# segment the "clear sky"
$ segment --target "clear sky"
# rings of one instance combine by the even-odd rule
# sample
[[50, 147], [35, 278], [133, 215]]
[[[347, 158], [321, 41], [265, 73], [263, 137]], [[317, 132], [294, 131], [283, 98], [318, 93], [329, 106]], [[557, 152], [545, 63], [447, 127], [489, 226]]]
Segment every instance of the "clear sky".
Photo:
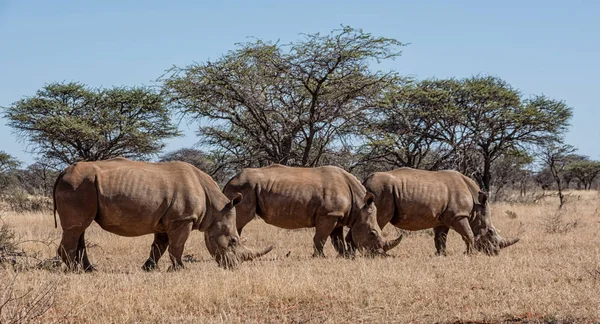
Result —
[[[503, 78], [527, 95], [542, 94], [565, 101], [575, 109], [567, 142], [579, 148], [579, 153], [600, 160], [600, 106], [596, 91], [600, 92], [600, 1], [296, 1], [100, 1], [0, 1], [0, 106], [7, 106], [24, 96], [30, 96], [47, 83], [55, 81], [79, 81], [95, 87], [151, 85], [168, 67], [215, 59], [250, 36], [268, 40], [287, 42], [299, 39], [298, 33], [328, 32], [343, 24], [362, 29], [375, 35], [393, 38], [411, 44], [403, 49], [403, 56], [381, 67], [419, 78], [467, 77], [476, 74], [490, 74]], [[0, 119], [0, 149], [30, 164], [34, 157], [26, 152], [26, 143], [20, 143], [6, 125], [6, 120]], [[187, 136], [168, 141], [167, 150], [193, 146], [197, 141], [194, 126], [183, 123], [179, 126]]]

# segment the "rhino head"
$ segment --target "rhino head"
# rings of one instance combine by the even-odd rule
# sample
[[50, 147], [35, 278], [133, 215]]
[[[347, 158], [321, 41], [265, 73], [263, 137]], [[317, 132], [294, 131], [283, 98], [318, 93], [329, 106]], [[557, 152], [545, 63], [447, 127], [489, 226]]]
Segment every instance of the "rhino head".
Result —
[[492, 224], [489, 210], [487, 202], [487, 196], [484, 192], [479, 192], [479, 204], [474, 206], [474, 216], [470, 222], [473, 233], [475, 236], [475, 249], [489, 255], [498, 255], [500, 250], [516, 243], [521, 239], [518, 238], [506, 239], [501, 236]]
[[205, 237], [205, 243], [209, 252], [215, 259], [219, 266], [228, 269], [232, 269], [236, 267], [243, 261], [249, 261], [269, 253], [274, 247], [270, 246], [261, 251], [254, 251], [246, 247], [240, 242], [240, 238], [236, 228], [236, 217], [235, 206], [243, 199], [242, 194], [238, 193], [223, 209], [216, 211], [217, 215], [204, 233]]
[[367, 193], [364, 198], [364, 204], [360, 209], [360, 215], [358, 215], [357, 220], [350, 229], [350, 231], [354, 245], [360, 250], [370, 253], [375, 253], [381, 250], [386, 252], [397, 246], [402, 241], [402, 233], [397, 239], [387, 240], [383, 237], [382, 232], [377, 222], [377, 210], [374, 201], [374, 197], [372, 193]]

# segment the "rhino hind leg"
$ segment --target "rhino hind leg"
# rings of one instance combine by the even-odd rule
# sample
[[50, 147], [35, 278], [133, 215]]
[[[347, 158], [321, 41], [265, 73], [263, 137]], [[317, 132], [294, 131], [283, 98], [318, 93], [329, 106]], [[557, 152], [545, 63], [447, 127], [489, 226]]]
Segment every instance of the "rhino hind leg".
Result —
[[452, 228], [461, 235], [462, 238], [466, 245], [466, 250], [465, 254], [470, 255], [474, 252], [474, 235], [468, 221], [468, 217], [466, 216], [464, 217], [460, 217], [455, 219], [453, 223]]
[[325, 257], [323, 252], [323, 248], [326, 242], [328, 237], [333, 233], [336, 228], [338, 221], [338, 217], [329, 215], [325, 215], [323, 216], [317, 216], [317, 220], [315, 226], [315, 234], [313, 238], [314, 246], [314, 250], [313, 257]]
[[154, 233], [154, 240], [152, 244], [150, 253], [149, 257], [142, 267], [143, 271], [150, 271], [155, 269], [158, 267], [157, 264], [159, 260], [166, 250], [169, 244], [168, 235], [165, 233]]
[[80, 236], [78, 240], [78, 244], [75, 258], [75, 262], [78, 264], [82, 265], [84, 271], [87, 272], [91, 272], [96, 270], [92, 265], [89, 260], [85, 243], [85, 230]]
[[179, 226], [168, 230], [167, 234], [168, 238], [168, 250], [169, 254], [172, 264], [167, 271], [174, 271], [185, 268], [182, 261], [182, 257], [185, 243], [187, 240], [192, 230], [192, 222], [186, 222], [188, 223], [178, 224]]
[[72, 229], [63, 231], [62, 238], [57, 251], [58, 254], [62, 260], [66, 265], [68, 270], [72, 271], [76, 271], [79, 263], [78, 250], [79, 252], [79, 242], [80, 238], [83, 234], [81, 230]]
[[436, 251], [436, 255], [441, 256], [446, 256], [446, 247], [447, 235], [449, 231], [449, 227], [445, 226], [438, 226], [433, 229], [434, 231], [434, 240]]

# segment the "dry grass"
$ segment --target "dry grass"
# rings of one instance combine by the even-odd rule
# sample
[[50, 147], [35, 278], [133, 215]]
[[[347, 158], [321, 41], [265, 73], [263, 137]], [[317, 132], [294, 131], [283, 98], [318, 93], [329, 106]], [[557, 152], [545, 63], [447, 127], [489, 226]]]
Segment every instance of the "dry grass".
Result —
[[[191, 254], [199, 262], [189, 263], [184, 271], [167, 274], [167, 258], [162, 258], [160, 271], [145, 274], [140, 268], [148, 253], [152, 237], [125, 238], [110, 234], [93, 225], [86, 233], [90, 257], [100, 271], [90, 274], [72, 274], [54, 270], [29, 270], [18, 273], [13, 287], [16, 297], [30, 290], [43, 292], [50, 283], [56, 283], [57, 293], [49, 310], [41, 317], [41, 321], [87, 323], [174, 322], [289, 322], [307, 323], [370, 322], [452, 322], [473, 321], [550, 322], [555, 321], [596, 322], [600, 320], [600, 197], [597, 192], [577, 192], [582, 197], [568, 203], [562, 222], [577, 221], [577, 228], [549, 234], [544, 225], [550, 215], [554, 215], [557, 204], [555, 197], [547, 197], [536, 204], [518, 204], [498, 203], [492, 206], [494, 224], [507, 238], [522, 232], [522, 242], [505, 250], [497, 257], [463, 256], [464, 244], [454, 231], [449, 236], [448, 257], [436, 257], [430, 230], [409, 235], [391, 254], [395, 257], [349, 260], [337, 258], [328, 243], [325, 259], [312, 259], [312, 230], [287, 231], [269, 226], [260, 221], [251, 222], [243, 231], [248, 245], [260, 248], [273, 241], [277, 249], [262, 260], [244, 264], [236, 271], [221, 270], [209, 257], [200, 234], [196, 232], [186, 244], [186, 254]], [[57, 242], [61, 231], [54, 229], [51, 213], [7, 213], [5, 219], [12, 227], [21, 241], [34, 240], [20, 245], [26, 252], [45, 259], [54, 256], [56, 247], [47, 240]], [[13, 269], [0, 270], [1, 291], [14, 276]], [[389, 227], [384, 231], [391, 236], [396, 231]], [[514, 212], [515, 217], [509, 216], [507, 210]]]

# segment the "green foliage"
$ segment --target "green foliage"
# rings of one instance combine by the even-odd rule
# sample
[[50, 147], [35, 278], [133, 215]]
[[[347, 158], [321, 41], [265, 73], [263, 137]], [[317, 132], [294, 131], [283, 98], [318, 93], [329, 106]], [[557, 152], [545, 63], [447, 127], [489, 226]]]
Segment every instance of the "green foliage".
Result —
[[383, 164], [390, 167], [409, 167], [434, 170], [444, 167], [455, 154], [464, 141], [461, 130], [457, 129], [457, 121], [460, 116], [453, 102], [452, 94], [448, 89], [457, 81], [453, 80], [424, 80], [424, 81], [399, 84], [384, 94], [383, 99], [377, 106], [370, 110], [363, 123], [361, 134], [366, 140], [361, 150], [364, 155], [363, 159], [367, 163]]
[[17, 182], [17, 180], [14, 174], [15, 170], [18, 168], [21, 163], [20, 161], [13, 157], [9, 154], [4, 152], [5, 151], [0, 151], [0, 192], [3, 192]]
[[492, 176], [491, 166], [493, 161], [508, 151], [526, 149], [528, 145], [539, 145], [545, 142], [558, 140], [566, 130], [573, 110], [563, 102], [549, 99], [544, 96], [536, 96], [530, 99], [522, 99], [520, 93], [506, 82], [496, 77], [486, 76], [482, 77], [477, 76], [461, 80], [461, 88], [455, 89], [456, 103], [463, 115], [461, 122], [468, 132], [472, 143], [477, 149], [483, 160], [480, 169], [481, 176], [480, 180], [484, 190], [489, 190]]
[[19, 160], [13, 157], [9, 154], [3, 151], [0, 151], [0, 173], [4, 173], [14, 169], [18, 168], [21, 163]]
[[119, 156], [142, 159], [159, 152], [164, 146], [162, 140], [179, 135], [176, 127], [171, 124], [170, 115], [161, 95], [147, 88], [141, 87], [126, 88], [122, 87], [115, 87], [108, 89], [91, 89], [80, 83], [51, 83], [42, 88], [33, 97], [26, 97], [5, 108], [3, 116], [9, 120], [8, 125], [17, 131], [20, 137], [29, 141], [34, 152], [41, 154], [48, 160], [69, 164], [79, 161], [90, 161], [107, 159]]
[[216, 61], [190, 65], [184, 68], [174, 67], [163, 80], [165, 89], [173, 106], [195, 119], [207, 118], [217, 122], [203, 125], [199, 133], [207, 143], [229, 154], [236, 166], [265, 165], [271, 163], [305, 166], [314, 166], [322, 164], [322, 156], [335, 153], [335, 145], [352, 133], [359, 115], [377, 100], [380, 93], [398, 79], [394, 72], [372, 72], [369, 67], [370, 63], [394, 58], [400, 55], [398, 47], [403, 45], [396, 40], [373, 36], [360, 30], [344, 27], [327, 35], [315, 34], [304, 35], [300, 41], [284, 45], [257, 40], [253, 42], [239, 44], [237, 49], [229, 52]]

